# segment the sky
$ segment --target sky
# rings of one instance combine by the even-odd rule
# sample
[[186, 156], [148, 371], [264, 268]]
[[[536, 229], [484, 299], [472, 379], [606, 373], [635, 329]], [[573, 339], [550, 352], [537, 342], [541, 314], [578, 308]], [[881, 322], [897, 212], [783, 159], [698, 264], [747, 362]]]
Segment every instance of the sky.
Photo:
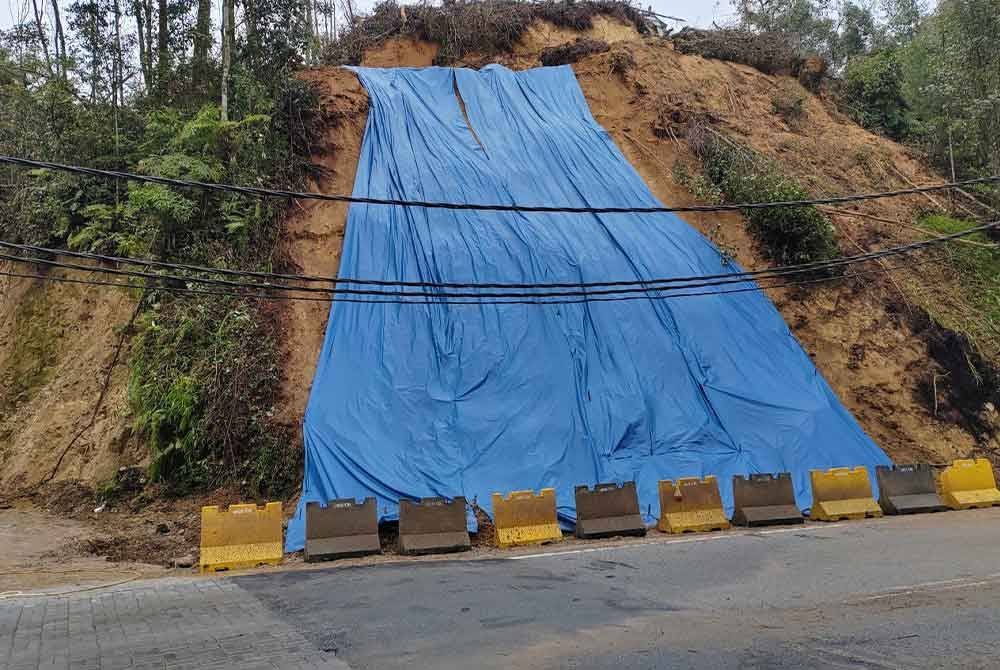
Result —
[[[710, 27], [713, 21], [724, 22], [732, 18], [733, 10], [730, 0], [640, 0], [643, 8], [651, 6], [655, 12], [686, 19], [688, 24], [698, 27]], [[30, 0], [0, 0], [0, 29], [8, 28], [24, 16], [25, 8], [30, 12]], [[374, 4], [374, 0], [363, 0], [359, 3], [361, 7], [369, 7]], [[45, 6], [50, 3], [46, 0], [39, 0], [39, 5]], [[70, 0], [64, 0], [60, 5], [68, 5]]]

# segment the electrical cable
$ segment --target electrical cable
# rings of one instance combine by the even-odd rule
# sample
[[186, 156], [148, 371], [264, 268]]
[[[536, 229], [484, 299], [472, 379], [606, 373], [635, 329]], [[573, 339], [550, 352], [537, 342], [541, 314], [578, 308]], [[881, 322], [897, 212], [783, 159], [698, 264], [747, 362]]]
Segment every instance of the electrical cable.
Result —
[[[596, 290], [518, 293], [514, 292], [486, 293], [453, 293], [390, 291], [338, 288], [298, 287], [269, 284], [237, 282], [212, 278], [194, 277], [95, 267], [38, 258], [30, 258], [0, 253], [0, 259], [26, 264], [35, 264], [68, 269], [155, 280], [221, 286], [229, 288], [275, 290], [290, 292], [320, 293], [330, 295], [376, 296], [399, 298], [431, 298], [438, 299], [467, 298], [484, 299], [594, 297], [598, 296], [670, 291], [741, 283], [755, 279], [766, 279], [782, 277], [877, 260], [922, 249], [1000, 226], [1000, 222], [993, 222], [954, 233], [908, 244], [849, 257], [843, 257], [820, 263], [808, 264], [804, 269], [796, 266], [780, 267], [748, 273], [736, 273], [675, 278], [655, 281], [644, 281], [637, 287]], [[666, 282], [666, 286], [650, 285]]]
[[[496, 293], [448, 293], [363, 290], [350, 288], [325, 288], [289, 286], [268, 283], [240, 282], [211, 278], [183, 276], [87, 266], [38, 258], [28, 258], [0, 253], [0, 259], [123, 276], [223, 286], [234, 288], [265, 289], [293, 292], [371, 296], [453, 298], [541, 298], [594, 296], [696, 288], [706, 286], [738, 283], [755, 279], [778, 277], [801, 274], [875, 260], [905, 253], [1000, 227], [1000, 220], [947, 235], [867, 253], [805, 264], [785, 266], [746, 272], [632, 281], [571, 284], [437, 284], [429, 282], [404, 282], [378, 281], [380, 286], [414, 285], [451, 288], [457, 286], [472, 288], [487, 288], [497, 286], [536, 289], [564, 286], [583, 290], [568, 292]], [[0, 246], [25, 250], [36, 250], [57, 255], [64, 254], [60, 250], [4, 242], [0, 242]], [[609, 290], [586, 290], [595, 286], [614, 286]], [[137, 259], [123, 259], [128, 263], [134, 265], [147, 262]], [[99, 259], [117, 258], [91, 254]], [[209, 267], [202, 272], [213, 272]]]
[[[200, 278], [93, 267], [35, 258], [27, 258], [0, 253], [0, 259], [25, 264], [33, 264], [65, 269], [139, 278], [223, 286], [236, 289], [242, 288], [251, 289], [279, 290], [293, 293], [300, 292], [338, 295], [378, 296], [400, 298], [474, 298], [478, 300], [487, 299], [537, 298], [559, 298], [630, 294], [635, 293], [662, 292], [685, 289], [699, 288], [748, 282], [753, 279], [736, 276], [705, 282], [694, 282], [676, 285], [610, 289], [521, 293], [514, 292], [502, 293], [455, 293], [370, 290], [362, 289], [332, 289], [308, 287], [292, 287], [269, 284], [255, 284]], [[906, 252], [884, 252], [875, 257], [853, 260], [846, 264], [865, 262]], [[800, 271], [778, 273], [764, 277], [765, 279], [805, 273]]]
[[[714, 291], [685, 292], [648, 295], [587, 296], [581, 299], [507, 300], [453, 300], [443, 297], [416, 299], [392, 299], [313, 297], [281, 295], [274, 296], [162, 286], [147, 289], [151, 291], [159, 290], [181, 294], [210, 295], [272, 301], [294, 301], [359, 303], [363, 304], [470, 305], [554, 305], [641, 300], [661, 300], [675, 298], [742, 293], [774, 288], [785, 288], [844, 280], [850, 278], [881, 274], [931, 264], [942, 264], [941, 259], [927, 259], [906, 264], [832, 276], [793, 281], [758, 284], [752, 286]], [[101, 286], [137, 290], [147, 287], [127, 283], [66, 278], [46, 275], [0, 271], [0, 276], [85, 285]]]
[[897, 190], [787, 201], [669, 207], [581, 207], [530, 205], [458, 203], [369, 197], [294, 191], [203, 182], [78, 166], [0, 155], [0, 162], [38, 169], [48, 169], [108, 179], [121, 179], [191, 189], [233, 193], [249, 196], [304, 200], [303, 199], [363, 204], [411, 207], [430, 209], [489, 211], [504, 212], [596, 214], [635, 214], [736, 211], [754, 209], [798, 207], [825, 204], [836, 204], [932, 192], [962, 187], [1000, 182], [1000, 175]]

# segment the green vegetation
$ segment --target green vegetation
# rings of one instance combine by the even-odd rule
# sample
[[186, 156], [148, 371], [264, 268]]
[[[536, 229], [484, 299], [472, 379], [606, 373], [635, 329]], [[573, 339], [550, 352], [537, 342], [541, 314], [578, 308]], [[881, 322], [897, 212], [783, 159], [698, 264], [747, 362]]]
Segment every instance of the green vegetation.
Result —
[[[916, 122], [912, 139], [926, 149], [937, 166], [948, 174], [952, 153], [959, 178], [1000, 173], [1000, 29], [1000, 0], [943, 0], [935, 12], [924, 20], [912, 41], [900, 48], [904, 74], [903, 90]], [[986, 194], [1000, 203], [1000, 190], [993, 188]]]
[[[0, 153], [179, 178], [283, 188], [302, 188], [312, 134], [310, 118], [317, 105], [315, 94], [292, 74], [313, 54], [308, 44], [318, 27], [304, 12], [310, 2], [284, 0], [241, 7], [239, 30], [214, 51], [211, 1], [137, 0], [126, 18], [110, 0], [81, 0], [64, 9], [61, 23], [49, 15], [0, 34]], [[294, 487], [301, 447], [293, 442], [293, 431], [275, 419], [273, 406], [278, 385], [279, 360], [273, 314], [257, 301], [209, 296], [178, 296], [151, 285], [134, 293], [142, 302], [129, 358], [129, 400], [137, 431], [149, 442], [153, 457], [150, 476], [178, 493], [232, 481], [245, 483], [248, 493], [280, 495]], [[96, 179], [41, 170], [10, 170], [0, 180], [0, 239], [227, 268], [273, 271], [284, 202]], [[28, 313], [16, 356], [28, 361], [4, 387], [5, 404], [26, 396], [52, 367], [44, 314]], [[224, 0], [224, 9], [232, 16], [234, 2]]]
[[[828, 61], [833, 78], [827, 87], [842, 110], [864, 126], [918, 149], [941, 174], [964, 179], [1000, 174], [1000, 28], [1000, 0], [940, 0], [934, 3], [905, 0], [830, 3], [823, 0], [736, 0], [740, 31], [767, 45], [756, 50], [782, 54], [781, 42], [789, 43], [800, 60], [815, 55]], [[906, 314], [916, 335], [925, 341], [930, 355], [948, 375], [942, 392], [929, 379], [920, 394], [929, 407], [947, 416], [949, 409], [977, 434], [988, 435], [995, 431], [981, 417], [986, 401], [996, 404], [1000, 395], [1000, 308], [1000, 259], [993, 240], [979, 234], [964, 243], [952, 243], [938, 253], [946, 254], [958, 277], [958, 290], [908, 290]], [[963, 198], [961, 210], [990, 220], [1000, 208], [1000, 188], [993, 185], [973, 188], [978, 204]], [[931, 233], [957, 232], [974, 224], [941, 216], [928, 216], [920, 222]], [[875, 168], [877, 156], [858, 151], [854, 159], [874, 180], [883, 177]], [[924, 309], [911, 309], [909, 301]]]
[[166, 481], [181, 489], [204, 486], [227, 480], [246, 481], [255, 491], [281, 493], [295, 485], [299, 451], [291, 442], [291, 429], [273, 426], [272, 417], [280, 373], [274, 335], [262, 315], [243, 302], [228, 297], [205, 301], [178, 300], [155, 304], [145, 313], [135, 347], [128, 395], [136, 413], [136, 426], [148, 436], [153, 455], [150, 478]]
[[[994, 353], [1000, 351], [1000, 280], [1000, 251], [992, 240], [982, 233], [977, 233], [966, 238], [970, 243], [952, 243], [944, 250], [954, 268], [961, 274], [962, 280], [960, 285], [964, 301], [971, 309], [971, 315], [946, 313], [940, 310], [935, 312], [935, 317], [948, 327], [966, 334], [982, 350]], [[969, 229], [976, 224], [942, 215], [930, 215], [921, 219], [920, 225], [936, 235], [945, 235]]]
[[[782, 173], [777, 165], [748, 148], [708, 131], [695, 147], [707, 177], [719, 190], [727, 202], [772, 202], [806, 199], [810, 196], [796, 181]], [[768, 258], [778, 265], [800, 264], [832, 259], [840, 255], [833, 226], [816, 207], [751, 208], [743, 211], [748, 221], [748, 228]]]
[[772, 111], [780, 116], [790, 125], [795, 126], [805, 115], [805, 108], [806, 94], [802, 88], [791, 82], [783, 82], [772, 95], [771, 99]]
[[864, 57], [854, 59], [848, 65], [844, 75], [843, 94], [845, 103], [851, 116], [861, 125], [895, 139], [905, 138], [910, 132], [911, 121], [908, 112], [908, 106], [902, 94], [903, 71], [898, 55], [892, 51], [883, 51]]
[[[278, 385], [278, 354], [273, 327], [258, 303], [230, 298], [180, 296], [148, 295], [130, 361], [129, 397], [138, 431], [147, 436], [153, 455], [150, 477], [180, 491], [232, 481], [245, 481], [255, 492], [280, 494], [294, 487], [300, 449], [292, 441], [292, 431], [274, 422], [272, 409]], [[129, 185], [116, 218], [106, 205], [67, 239], [70, 246], [115, 247], [123, 253], [182, 260], [225, 267], [271, 270], [282, 203], [233, 196], [186, 192], [153, 184]], [[222, 121], [217, 106], [206, 105], [186, 117], [171, 110], [159, 110], [150, 120], [138, 170], [160, 176], [232, 183], [253, 183], [265, 175], [271, 183], [294, 184], [299, 159], [289, 153], [288, 127], [273, 121], [274, 104], [236, 121]], [[291, 80], [283, 95], [295, 97], [299, 103], [312, 104], [310, 93]]]
[[674, 181], [688, 189], [698, 200], [711, 204], [719, 204], [724, 202], [724, 196], [719, 186], [714, 183], [702, 172], [692, 172], [687, 165], [678, 161], [673, 167], [672, 174]]
[[[921, 148], [942, 173], [950, 175], [952, 159], [959, 179], [1000, 173], [1000, 38], [1000, 0], [939, 0], [928, 13], [917, 0], [885, 0], [833, 3], [822, 0], [740, 0], [736, 3], [741, 31], [774, 44], [790, 41], [799, 58], [816, 54], [831, 63], [840, 106], [863, 126]], [[1000, 205], [1000, 189], [994, 187], [980, 190], [980, 196]]]

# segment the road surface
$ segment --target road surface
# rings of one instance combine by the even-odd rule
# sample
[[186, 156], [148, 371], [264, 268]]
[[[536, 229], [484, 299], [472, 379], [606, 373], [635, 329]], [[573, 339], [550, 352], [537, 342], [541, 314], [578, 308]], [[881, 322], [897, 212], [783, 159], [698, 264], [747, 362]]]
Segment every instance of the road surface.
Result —
[[406, 561], [370, 566], [313, 568], [221, 577], [148, 580], [73, 595], [0, 599], [0, 659], [11, 668], [258, 668], [419, 669], [560, 668], [828, 668], [835, 669], [998, 668], [1000, 619], [1000, 508], [909, 517], [675, 537], [652, 533], [647, 539], [597, 547], [582, 543], [479, 560]]

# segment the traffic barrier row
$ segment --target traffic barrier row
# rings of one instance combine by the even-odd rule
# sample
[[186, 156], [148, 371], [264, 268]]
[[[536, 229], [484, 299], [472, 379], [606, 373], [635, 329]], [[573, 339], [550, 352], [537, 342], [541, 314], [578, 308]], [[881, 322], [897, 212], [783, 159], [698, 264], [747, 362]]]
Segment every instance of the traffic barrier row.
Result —
[[[929, 464], [878, 466], [875, 473], [880, 494], [877, 502], [873, 496], [868, 471], [862, 467], [810, 471], [813, 498], [809, 519], [829, 521], [1000, 505], [1000, 494], [990, 462], [985, 459], [957, 460], [937, 477]], [[214, 506], [202, 508], [201, 572], [276, 564], [282, 562], [282, 522], [281, 503], [263, 505], [232, 505], [225, 512]], [[305, 559], [311, 561], [380, 553], [376, 499], [367, 497], [361, 504], [351, 499], [331, 501], [328, 505], [306, 504]], [[459, 496], [451, 500], [427, 497], [418, 502], [402, 500], [399, 509], [399, 551], [406, 555], [468, 550], [471, 546], [466, 524], [466, 500]], [[644, 535], [647, 529], [641, 515], [635, 482], [607, 483], [575, 487], [577, 515], [576, 536], [586, 539], [624, 535]], [[558, 521], [555, 490], [549, 488], [539, 491], [516, 491], [504, 496], [496, 492], [492, 498], [497, 545], [502, 548], [560, 541], [563, 537]], [[730, 528], [715, 476], [659, 481], [660, 518], [657, 529], [669, 533], [701, 532]], [[804, 519], [796, 504], [790, 473], [733, 476], [734, 513], [732, 522], [747, 527], [802, 523]]]
[[411, 555], [454, 552], [467, 550], [471, 547], [466, 520], [466, 502], [464, 497], [457, 497], [450, 501], [443, 498], [422, 498], [419, 504], [408, 500], [400, 500], [399, 547], [401, 553]]
[[353, 499], [339, 499], [331, 501], [326, 507], [313, 501], [306, 504], [306, 525], [304, 555], [306, 562], [368, 555], [380, 552], [380, 541], [378, 531], [378, 520], [376, 498], [368, 497], [360, 504]]
[[959, 510], [988, 507], [1000, 504], [1000, 494], [991, 465], [988, 460], [980, 458], [973, 460], [958, 460], [942, 472], [939, 480], [943, 501], [949, 508]]
[[913, 464], [910, 465], [876, 466], [876, 478], [880, 493], [879, 504], [884, 513], [891, 515], [934, 512], [946, 509], [938, 492], [933, 472], [928, 464]]
[[558, 523], [555, 490], [551, 488], [544, 488], [537, 496], [531, 491], [515, 491], [505, 497], [498, 493], [493, 493], [492, 502], [497, 545], [501, 548], [558, 541], [562, 540], [562, 533]]

